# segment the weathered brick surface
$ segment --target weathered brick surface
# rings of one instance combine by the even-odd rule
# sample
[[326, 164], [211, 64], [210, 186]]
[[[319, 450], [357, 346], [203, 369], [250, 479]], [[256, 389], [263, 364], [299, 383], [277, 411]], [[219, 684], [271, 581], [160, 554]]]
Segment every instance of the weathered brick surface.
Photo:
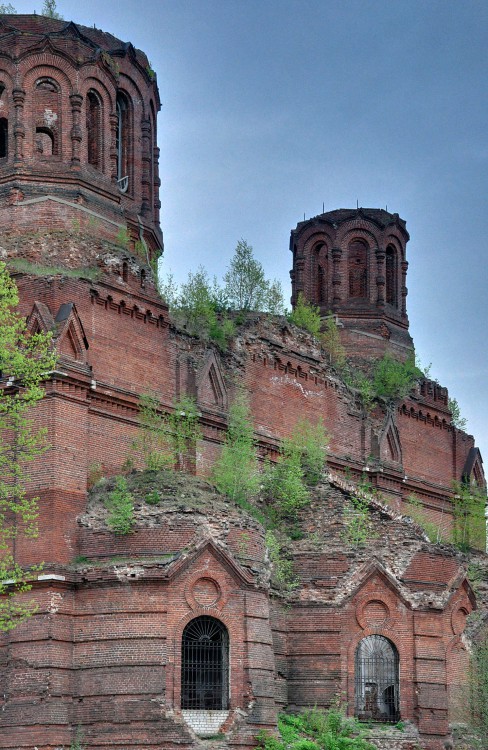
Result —
[[[472, 438], [452, 426], [447, 390], [427, 380], [391, 411], [378, 406], [366, 417], [355, 395], [343, 384], [314, 339], [285, 321], [254, 314], [245, 321], [225, 354], [171, 326], [167, 307], [156, 293], [149, 264], [161, 251], [155, 114], [159, 107], [158, 93], [145, 55], [96, 29], [77, 28], [40, 16], [5, 17], [0, 31], [6, 87], [2, 97], [9, 120], [8, 156], [0, 160], [0, 256], [10, 262], [20, 291], [20, 311], [32, 326], [51, 331], [60, 359], [33, 418], [47, 429], [48, 448], [31, 469], [28, 491], [39, 498], [39, 538], [15, 540], [15, 557], [22, 565], [45, 563], [32, 577], [36, 614], [0, 640], [1, 749], [69, 747], [80, 725], [87, 750], [132, 747], [147, 750], [197, 747], [197, 742], [181, 713], [181, 639], [186, 624], [202, 614], [223, 622], [229, 635], [229, 711], [223, 725], [226, 746], [249, 750], [259, 729], [274, 727], [278, 708], [330, 705], [340, 693], [354, 710], [356, 646], [369, 634], [384, 635], [397, 649], [400, 665], [400, 710], [402, 718], [417, 722], [424, 747], [439, 750], [448, 735], [448, 709], [458, 717], [467, 657], [461, 635], [473, 602], [459, 555], [428, 544], [417, 527], [398, 516], [410, 494], [418, 495], [430, 520], [450, 529], [452, 480], [483, 469]], [[131, 447], [139, 429], [139, 395], [152, 391], [166, 411], [183, 394], [195, 396], [201, 415], [202, 438], [196, 446], [194, 464], [199, 475], [208, 475], [224, 439], [229, 404], [240, 386], [248, 393], [261, 457], [276, 458], [279, 444], [300, 418], [323, 419], [330, 436], [330, 481], [318, 487], [313, 506], [301, 520], [306, 536], [287, 549], [299, 584], [288, 600], [270, 584], [268, 555], [260, 523], [215, 496], [201, 480], [180, 478], [160, 510], [147, 507], [143, 496], [136, 497], [137, 524], [132, 534], [118, 537], [107, 527], [102, 490], [86, 493], [98, 470], [109, 477], [119, 473], [129, 454], [141, 466]], [[412, 352], [406, 309], [406, 224], [395, 214], [367, 209], [333, 212], [300, 224], [292, 234], [294, 300], [300, 292], [338, 317], [343, 342], [350, 356], [363, 363], [389, 351], [403, 360]], [[344, 512], [361, 473], [391, 502], [388, 510], [371, 501], [374, 532], [367, 548], [357, 550], [347, 543]], [[115, 101], [121, 90], [131, 99], [129, 187], [123, 194], [116, 184]], [[87, 129], [87, 109], [92, 91], [98, 92], [101, 108]], [[415, 740], [392, 739], [391, 746], [410, 750]], [[194, 494], [205, 496], [201, 505], [191, 503]]]

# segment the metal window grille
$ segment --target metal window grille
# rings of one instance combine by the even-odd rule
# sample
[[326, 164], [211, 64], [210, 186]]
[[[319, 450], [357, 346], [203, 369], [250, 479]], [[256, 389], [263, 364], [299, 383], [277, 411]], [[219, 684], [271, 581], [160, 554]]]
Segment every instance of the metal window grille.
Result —
[[400, 719], [399, 706], [399, 659], [397, 650], [390, 641], [380, 635], [371, 635], [361, 641], [356, 652], [355, 675], [355, 713], [358, 719], [385, 722], [396, 722]]
[[201, 616], [191, 621], [184, 630], [182, 640], [182, 673], [181, 708], [189, 709], [226, 710], [228, 706], [228, 677], [229, 673], [228, 662], [228, 635], [227, 630], [221, 622], [209, 616]]

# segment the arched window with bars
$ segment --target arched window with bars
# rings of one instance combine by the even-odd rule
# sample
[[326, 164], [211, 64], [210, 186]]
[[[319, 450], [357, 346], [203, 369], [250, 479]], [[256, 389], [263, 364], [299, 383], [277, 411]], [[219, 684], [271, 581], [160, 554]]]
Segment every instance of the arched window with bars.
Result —
[[396, 722], [400, 719], [399, 706], [399, 654], [393, 643], [383, 636], [377, 634], [368, 636], [361, 640], [356, 650], [355, 663], [355, 716], [361, 720], [371, 720], [383, 722]]
[[200, 616], [189, 622], [183, 631], [182, 640], [181, 683], [181, 708], [199, 710], [227, 710], [229, 702], [229, 641], [228, 632], [224, 624], [212, 616]]

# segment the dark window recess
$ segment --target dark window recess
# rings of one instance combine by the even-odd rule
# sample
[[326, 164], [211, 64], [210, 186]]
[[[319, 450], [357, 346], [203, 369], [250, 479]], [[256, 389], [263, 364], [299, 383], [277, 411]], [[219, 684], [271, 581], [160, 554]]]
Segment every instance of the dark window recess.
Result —
[[102, 143], [101, 128], [102, 122], [101, 103], [97, 96], [94, 92], [88, 92], [87, 98], [86, 119], [88, 157], [88, 163], [98, 169], [102, 169], [102, 161], [101, 157]]
[[117, 96], [116, 107], [117, 118], [116, 139], [117, 163], [117, 181], [120, 192], [127, 192], [129, 185], [129, 180], [130, 160], [129, 156], [130, 146], [130, 126], [129, 107], [127, 99], [124, 95], [119, 93]]
[[8, 120], [5, 118], [0, 118], [0, 158], [4, 158], [8, 156]]
[[390, 246], [386, 251], [385, 269], [386, 271], [386, 303], [393, 305], [397, 305], [397, 279], [396, 256], [395, 249]]
[[181, 705], [182, 709], [226, 710], [228, 706], [228, 658], [229, 646], [227, 629], [221, 622], [209, 616], [201, 616], [191, 621], [184, 630], [182, 640], [182, 666]]
[[368, 253], [367, 246], [361, 241], [353, 241], [349, 247], [348, 265], [349, 293], [350, 298], [367, 298], [368, 291], [368, 273], [367, 269], [368, 257]]
[[54, 133], [50, 128], [44, 127], [36, 127], [35, 145], [36, 151], [39, 155], [48, 156], [58, 155], [58, 143]]
[[128, 263], [125, 261], [123, 261], [122, 268], [122, 278], [124, 282], [127, 282], [128, 280]]
[[396, 722], [400, 719], [399, 706], [399, 659], [397, 649], [388, 639], [378, 635], [371, 635], [363, 639], [359, 644], [356, 652], [355, 667], [355, 714], [358, 719], [366, 721], [370, 720], [382, 722]]

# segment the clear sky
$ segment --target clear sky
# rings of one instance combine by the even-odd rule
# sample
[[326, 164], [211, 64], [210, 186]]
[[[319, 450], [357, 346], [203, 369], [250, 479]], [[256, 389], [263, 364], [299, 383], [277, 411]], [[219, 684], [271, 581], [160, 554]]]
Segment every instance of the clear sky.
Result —
[[[486, 230], [488, 185], [487, 96], [488, 64], [488, 2], [482, 0], [183, 0], [58, 0], [58, 9], [66, 19], [102, 28], [146, 51], [156, 73], [163, 105], [159, 118], [162, 224], [165, 240], [164, 270], [172, 270], [178, 282], [201, 264], [220, 278], [241, 236], [251, 244], [269, 276], [279, 278], [289, 298], [289, 231], [301, 220], [338, 207], [386, 207], [406, 220], [409, 233], [408, 312], [417, 352], [423, 364], [433, 363], [431, 373], [456, 397], [488, 465], [488, 361], [487, 332], [488, 242]], [[18, 12], [40, 12], [42, 0], [12, 0]]]

